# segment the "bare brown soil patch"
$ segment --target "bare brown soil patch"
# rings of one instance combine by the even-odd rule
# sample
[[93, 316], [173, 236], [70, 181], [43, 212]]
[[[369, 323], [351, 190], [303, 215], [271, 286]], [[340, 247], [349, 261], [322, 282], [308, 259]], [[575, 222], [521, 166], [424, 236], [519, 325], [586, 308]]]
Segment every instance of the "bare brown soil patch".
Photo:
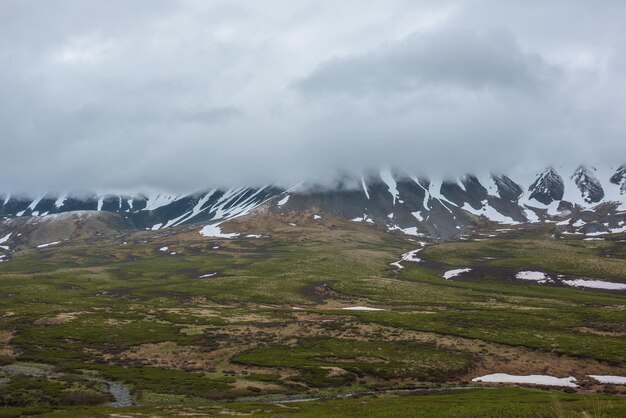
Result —
[[144, 364], [158, 367], [182, 369], [187, 370], [206, 370], [213, 367], [215, 359], [226, 353], [223, 349], [207, 351], [197, 346], [181, 346], [173, 342], [163, 342], [159, 343], [144, 344], [139, 346], [134, 346], [120, 354], [120, 358], [135, 361]]
[[75, 319], [82, 312], [68, 312], [66, 313], [61, 313], [53, 317], [48, 317], [40, 318], [33, 323], [38, 326], [49, 326], [60, 325], [71, 321]]

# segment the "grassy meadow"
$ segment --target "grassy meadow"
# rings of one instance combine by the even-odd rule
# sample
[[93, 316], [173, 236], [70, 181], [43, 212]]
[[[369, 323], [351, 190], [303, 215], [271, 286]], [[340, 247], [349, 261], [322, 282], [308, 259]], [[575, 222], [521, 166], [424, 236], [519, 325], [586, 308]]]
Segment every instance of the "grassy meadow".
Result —
[[[0, 416], [38, 415], [43, 416], [101, 416], [126, 412], [149, 416], [175, 416], [184, 413], [272, 416], [625, 416], [626, 387], [601, 385], [586, 376], [592, 374], [626, 376], [626, 292], [574, 288], [514, 279], [519, 270], [534, 270], [571, 277], [626, 282], [626, 246], [618, 237], [595, 242], [557, 236], [547, 227], [501, 234], [490, 239], [428, 244], [418, 255], [423, 262], [402, 261], [402, 270], [389, 264], [420, 245], [410, 237], [352, 223], [339, 227], [332, 225], [275, 229], [263, 238], [212, 239], [202, 237], [194, 227], [160, 234], [142, 232], [111, 238], [69, 241], [43, 249], [21, 249], [0, 266]], [[580, 387], [572, 389], [475, 384], [472, 377], [499, 373], [576, 376]], [[115, 409], [107, 403], [117, 400], [108, 386], [111, 382], [124, 386], [133, 406]], [[442, 273], [454, 268], [472, 268], [471, 272], [446, 281]], [[357, 305], [380, 310], [344, 310]], [[303, 398], [324, 399], [305, 402], [285, 402]]]

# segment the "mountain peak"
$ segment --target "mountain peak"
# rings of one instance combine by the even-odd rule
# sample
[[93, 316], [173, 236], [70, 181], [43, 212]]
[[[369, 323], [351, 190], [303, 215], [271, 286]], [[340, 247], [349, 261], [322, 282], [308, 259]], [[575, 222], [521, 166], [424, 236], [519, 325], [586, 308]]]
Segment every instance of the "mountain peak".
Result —
[[530, 199], [534, 199], [543, 204], [548, 205], [554, 201], [560, 201], [563, 197], [565, 188], [563, 179], [562, 178], [553, 167], [548, 167], [541, 173], [538, 176], [529, 188], [530, 195]]
[[575, 171], [571, 178], [573, 180], [580, 191], [583, 199], [587, 203], [595, 203], [599, 202], [604, 198], [605, 194], [601, 184], [594, 173], [595, 169], [580, 165]]
[[626, 194], [626, 164], [625, 164], [621, 166], [620, 166], [613, 175], [610, 179], [611, 184], [612, 183], [620, 186], [620, 190], [621, 194]]

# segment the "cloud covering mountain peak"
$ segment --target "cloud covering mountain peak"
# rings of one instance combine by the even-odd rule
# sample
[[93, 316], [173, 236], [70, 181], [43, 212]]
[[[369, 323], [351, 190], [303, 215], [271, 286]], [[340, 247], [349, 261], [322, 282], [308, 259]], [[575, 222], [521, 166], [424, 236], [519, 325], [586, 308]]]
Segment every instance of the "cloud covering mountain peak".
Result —
[[592, 4], [582, 1], [519, 4], [505, 1], [349, 1], [256, 2], [134, 1], [54, 2], [3, 2], [0, 6], [0, 138], [3, 160], [0, 169], [3, 189], [32, 191], [103, 188], [193, 190], [208, 187], [274, 183], [291, 184], [303, 179], [314, 181], [335, 178], [338, 172], [390, 166], [407, 171], [456, 175], [481, 169], [509, 171], [516, 166], [560, 164], [621, 164], [625, 154], [626, 36], [620, 28], [626, 13], [626, 4], [617, 1]]

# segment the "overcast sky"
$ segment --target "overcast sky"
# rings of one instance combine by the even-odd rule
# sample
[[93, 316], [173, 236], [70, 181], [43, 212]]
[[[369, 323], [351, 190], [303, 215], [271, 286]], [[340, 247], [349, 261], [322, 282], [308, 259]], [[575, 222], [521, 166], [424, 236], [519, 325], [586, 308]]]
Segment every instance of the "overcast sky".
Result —
[[498, 170], [553, 164], [615, 165], [626, 162], [626, 1], [552, 1], [280, 0], [227, 1], [121, 0], [0, 0], [0, 190], [29, 191], [81, 189], [158, 189], [186, 191], [208, 187], [324, 179], [343, 172], [389, 166], [417, 173], [459, 174], [485, 167]]

